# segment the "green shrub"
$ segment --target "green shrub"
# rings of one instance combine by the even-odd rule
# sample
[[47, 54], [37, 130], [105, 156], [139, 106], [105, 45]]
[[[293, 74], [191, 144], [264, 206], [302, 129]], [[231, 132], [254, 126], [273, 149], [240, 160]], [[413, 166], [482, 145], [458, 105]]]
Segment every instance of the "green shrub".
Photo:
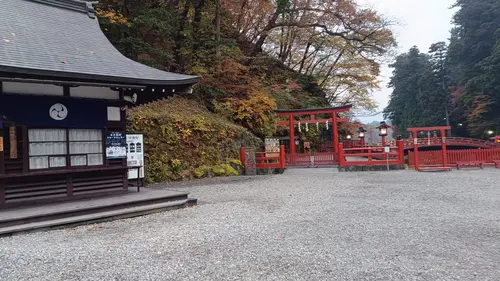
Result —
[[[144, 134], [144, 144], [146, 167], [146, 182], [158, 182], [183, 179], [189, 177], [201, 178], [212, 175], [216, 176], [235, 175], [239, 173], [234, 169], [242, 165], [238, 159], [240, 146], [260, 146], [262, 142], [243, 127], [234, 124], [219, 115], [211, 113], [197, 102], [177, 97], [166, 99], [154, 102], [131, 109], [128, 113], [128, 131]], [[231, 164], [239, 164], [232, 168]]]

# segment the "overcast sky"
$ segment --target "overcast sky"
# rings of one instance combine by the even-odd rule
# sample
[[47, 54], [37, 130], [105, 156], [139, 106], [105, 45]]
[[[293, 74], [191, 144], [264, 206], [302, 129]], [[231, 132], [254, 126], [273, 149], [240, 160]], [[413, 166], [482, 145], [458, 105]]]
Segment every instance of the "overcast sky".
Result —
[[[423, 52], [427, 52], [431, 44], [440, 41], [448, 41], [450, 28], [452, 28], [451, 19], [455, 9], [451, 10], [449, 9], [455, 2], [455, 0], [360, 0], [361, 3], [372, 7], [390, 19], [397, 21], [398, 25], [393, 28], [398, 45], [398, 53], [402, 53], [408, 51], [412, 46], [416, 45]], [[382, 70], [382, 89], [374, 93], [373, 96], [378, 103], [381, 111], [387, 105], [391, 91], [387, 86], [392, 70], [386, 64]], [[382, 115], [371, 117], [360, 117], [361, 121], [368, 122], [382, 120]]]

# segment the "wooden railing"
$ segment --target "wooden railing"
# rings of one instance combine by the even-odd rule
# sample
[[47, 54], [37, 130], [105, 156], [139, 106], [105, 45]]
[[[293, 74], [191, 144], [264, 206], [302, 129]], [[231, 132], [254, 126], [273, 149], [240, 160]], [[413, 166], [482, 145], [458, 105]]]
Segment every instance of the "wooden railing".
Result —
[[[457, 137], [446, 137], [446, 144], [450, 146], [467, 146], [485, 148], [500, 148], [500, 143], [485, 140], [469, 138]], [[417, 141], [419, 147], [433, 146], [437, 146], [441, 145], [441, 138], [434, 137], [429, 138], [418, 138]], [[413, 138], [409, 139], [403, 139], [404, 143], [405, 149], [409, 149], [413, 148], [413, 144], [414, 140]], [[397, 141], [391, 141], [387, 143], [390, 145], [395, 145]]]
[[385, 148], [380, 146], [375, 147], [345, 148], [342, 143], [339, 146], [339, 166], [364, 166], [387, 165], [404, 165], [404, 147], [402, 141], [397, 141], [396, 146], [389, 146], [389, 152], [384, 152]]
[[[279, 152], [255, 152], [255, 168], [259, 169], [270, 168], [280, 168], [282, 169], [286, 168], [285, 147], [281, 144]], [[240, 150], [240, 159], [243, 165], [246, 163], [245, 158], [245, 149], [243, 146]]]
[[[454, 166], [458, 162], [466, 162], [483, 161], [486, 163], [492, 163], [500, 160], [500, 148], [494, 148], [492, 149], [478, 149], [456, 150], [448, 150], [447, 152], [448, 164], [453, 164]], [[442, 164], [442, 155], [440, 150], [435, 150], [431, 151], [419, 151], [419, 165], [424, 166], [438, 166]], [[415, 165], [414, 160], [414, 154], [411, 150], [408, 155], [409, 162], [409, 166], [412, 167]]]

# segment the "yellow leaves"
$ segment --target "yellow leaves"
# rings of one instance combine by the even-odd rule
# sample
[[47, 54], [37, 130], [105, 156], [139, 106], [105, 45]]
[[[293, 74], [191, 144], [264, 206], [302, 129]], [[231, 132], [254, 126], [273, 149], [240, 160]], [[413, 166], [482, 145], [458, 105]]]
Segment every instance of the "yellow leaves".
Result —
[[115, 11], [114, 9], [106, 9], [108, 10], [97, 9], [96, 12], [97, 15], [105, 18], [108, 19], [111, 24], [120, 24], [128, 26], [126, 27], [131, 27], [131, 23], [129, 21], [127, 17], [120, 13]]
[[174, 159], [171, 161], [171, 165], [173, 168], [177, 168], [180, 167], [182, 165], [182, 161], [178, 159]]
[[276, 108], [276, 103], [274, 99], [270, 98], [268, 94], [264, 92], [257, 91], [252, 93], [251, 93], [247, 99], [231, 99], [225, 104], [234, 109], [234, 119], [238, 121], [247, 123], [251, 128], [255, 125], [262, 125], [270, 120], [269, 116], [272, 111]]

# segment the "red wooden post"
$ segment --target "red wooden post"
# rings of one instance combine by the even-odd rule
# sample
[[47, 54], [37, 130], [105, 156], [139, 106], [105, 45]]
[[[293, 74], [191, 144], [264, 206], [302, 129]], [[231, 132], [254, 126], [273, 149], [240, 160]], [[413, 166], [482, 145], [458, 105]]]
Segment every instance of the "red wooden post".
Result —
[[240, 149], [240, 160], [243, 166], [244, 168], [245, 166], [245, 149], [246, 148], [242, 147]]
[[340, 157], [339, 150], [340, 150], [339, 146], [338, 135], [337, 116], [335, 111], [333, 111], [332, 114], [332, 130], [333, 150], [334, 154], [337, 154], [339, 158]]
[[345, 158], [343, 143], [340, 143], [338, 148], [339, 150], [339, 154], [338, 152], [339, 157], [338, 162], [339, 162], [339, 166], [342, 167], [345, 165], [344, 156]]
[[445, 129], [441, 129], [442, 145], [442, 157], [443, 167], [447, 167], [448, 166], [447, 153], [446, 148], [447, 150], [446, 143], [446, 134], [445, 136], [446, 131]]
[[396, 142], [398, 157], [399, 163], [400, 165], [404, 165], [404, 145], [403, 140], [397, 140]]
[[414, 147], [414, 162], [415, 170], [418, 171], [419, 171], [419, 161], [418, 144], [418, 138], [414, 138], [413, 149]]
[[371, 166], [373, 164], [372, 159], [373, 161], [372, 156], [372, 149], [370, 146], [368, 149], [368, 155], [369, 153], [368, 158], [368, 164]]
[[385, 136], [381, 136], [382, 146], [385, 146]]
[[291, 163], [295, 163], [295, 155], [296, 151], [294, 133], [294, 118], [293, 114], [290, 114], [289, 117], [289, 125], [290, 129], [289, 133], [290, 143], [290, 161]]
[[284, 169], [285, 167], [286, 169], [286, 164], [285, 149], [284, 145], [281, 145], [280, 148], [280, 168]]

